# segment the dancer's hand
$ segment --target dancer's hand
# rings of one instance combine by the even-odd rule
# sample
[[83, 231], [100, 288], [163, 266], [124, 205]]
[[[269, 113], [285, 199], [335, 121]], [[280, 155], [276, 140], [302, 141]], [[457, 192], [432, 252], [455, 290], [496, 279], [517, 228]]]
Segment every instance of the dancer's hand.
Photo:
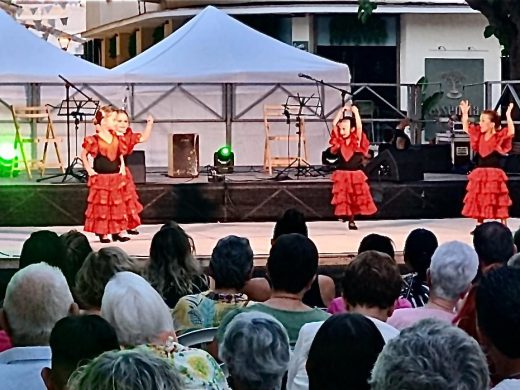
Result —
[[353, 105], [352, 105], [350, 109], [353, 114], [355, 115], [359, 115], [359, 110], [357, 106]]
[[147, 124], [153, 124], [154, 122], [154, 118], [150, 115], [148, 115], [147, 118]]
[[89, 177], [91, 177], [97, 175], [98, 173], [92, 169], [87, 169], [87, 173]]
[[126, 170], [124, 165], [121, 165], [119, 172], [119, 174], [124, 175], [122, 176], [126, 176]]
[[468, 100], [462, 100], [459, 105], [460, 110], [462, 115], [466, 115], [469, 116], [469, 112], [471, 107]]
[[508, 106], [506, 113], [506, 117], [509, 118], [511, 117], [512, 110], [514, 109], [514, 103], [510, 103]]

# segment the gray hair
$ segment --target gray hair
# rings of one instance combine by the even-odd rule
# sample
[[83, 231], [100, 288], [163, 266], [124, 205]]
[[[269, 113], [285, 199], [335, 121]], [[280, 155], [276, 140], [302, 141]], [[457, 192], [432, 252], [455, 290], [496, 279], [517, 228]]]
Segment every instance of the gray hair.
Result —
[[520, 268], [520, 253], [516, 253], [508, 260], [507, 265], [508, 266], [514, 268]]
[[101, 315], [115, 328], [120, 345], [132, 346], [153, 343], [161, 332], [174, 332], [173, 320], [168, 307], [159, 294], [148, 282], [139, 275], [129, 272], [119, 272], [108, 282], [102, 300]]
[[437, 248], [432, 257], [430, 268], [431, 287], [430, 294], [448, 300], [455, 300], [469, 288], [478, 271], [479, 263], [478, 256], [474, 249], [468, 245], [458, 241], [452, 241], [442, 244]]
[[402, 331], [399, 336], [388, 342], [383, 349], [375, 364], [370, 382], [372, 390], [485, 390], [489, 389], [489, 373], [486, 359], [478, 343], [462, 330], [449, 324], [432, 319], [425, 319]]
[[233, 288], [239, 290], [243, 288], [246, 282], [250, 279], [253, 266], [253, 253], [248, 239], [231, 235], [219, 240], [212, 252], [210, 264], [209, 264], [211, 275], [215, 281], [216, 288]]
[[122, 389], [145, 390], [180, 390], [184, 388], [179, 374], [170, 362], [149, 350], [142, 348], [113, 351], [106, 352], [93, 360], [87, 365], [80, 368], [73, 373], [68, 382], [67, 389], [72, 390], [107, 390]]
[[139, 272], [141, 267], [137, 260], [131, 257], [124, 251], [117, 247], [106, 247], [88, 255], [76, 276], [75, 285], [75, 294], [82, 306], [91, 309], [93, 308], [98, 309], [101, 305], [102, 296], [106, 285], [111, 278], [118, 272], [124, 271]]
[[283, 377], [288, 368], [290, 356], [289, 338], [285, 329], [281, 323], [270, 315], [255, 311], [238, 314], [228, 325], [222, 341], [219, 346], [219, 356], [226, 364], [231, 375], [245, 385], [246, 388], [270, 390], [279, 388]]
[[59, 269], [42, 262], [37, 264], [32, 264], [16, 272], [8, 284], [4, 304], [4, 308], [11, 330], [11, 338], [14, 346], [43, 346], [48, 345], [51, 332], [56, 322], [68, 315], [74, 301], [65, 277]]

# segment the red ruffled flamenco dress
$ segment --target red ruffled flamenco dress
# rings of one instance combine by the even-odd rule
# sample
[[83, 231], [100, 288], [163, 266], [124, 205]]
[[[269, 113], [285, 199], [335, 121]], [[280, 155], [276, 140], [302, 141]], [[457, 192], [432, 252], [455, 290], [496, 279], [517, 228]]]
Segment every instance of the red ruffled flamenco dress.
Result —
[[124, 194], [123, 190], [126, 185], [126, 178], [119, 173], [120, 167], [120, 159], [119, 140], [115, 133], [112, 132], [112, 142], [108, 143], [97, 134], [93, 136], [89, 136], [84, 139], [83, 147], [94, 159], [93, 169], [97, 172], [97, 175], [91, 176], [88, 181], [89, 192], [87, 202], [87, 209], [85, 213], [85, 223], [84, 230], [100, 235], [117, 234], [128, 229], [127, 211], [124, 199]]
[[485, 134], [480, 132], [480, 126], [476, 125], [470, 125], [469, 132], [471, 147], [478, 155], [478, 161], [477, 168], [472, 171], [468, 177], [467, 193], [464, 199], [464, 206], [461, 215], [479, 220], [490, 219], [507, 219], [509, 216], [509, 207], [512, 203], [507, 186], [508, 177], [500, 166], [500, 161], [504, 155], [508, 153], [512, 148], [512, 140], [513, 136], [508, 134], [507, 127], [497, 132], [486, 141]]
[[334, 130], [330, 142], [330, 152], [339, 156], [339, 160], [338, 169], [332, 173], [332, 178], [333, 184], [332, 193], [333, 197], [331, 203], [335, 207], [334, 214], [338, 217], [343, 218], [358, 215], [372, 215], [378, 211], [373, 201], [367, 181], [367, 177], [361, 169], [363, 156], [367, 154], [370, 144], [365, 134], [362, 132], [361, 140], [359, 140], [355, 131], [351, 132], [350, 136], [346, 139], [341, 138]]
[[[126, 179], [126, 184], [123, 190], [125, 203], [127, 207], [128, 229], [133, 230], [142, 224], [139, 215], [142, 211], [143, 207], [139, 200], [132, 174], [127, 165], [125, 164]], [[132, 132], [131, 128], [127, 128], [125, 134], [120, 137], [120, 150], [124, 157], [131, 154], [136, 144], [140, 143], [141, 134]]]

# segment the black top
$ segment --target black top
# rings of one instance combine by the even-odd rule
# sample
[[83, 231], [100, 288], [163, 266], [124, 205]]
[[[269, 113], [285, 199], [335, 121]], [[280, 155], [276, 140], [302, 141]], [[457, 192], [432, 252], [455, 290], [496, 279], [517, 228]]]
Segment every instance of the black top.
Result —
[[400, 295], [400, 297], [407, 299], [411, 304], [415, 308], [425, 306], [429, 299], [429, 287], [419, 279], [417, 274], [414, 273], [403, 276], [403, 283]]
[[191, 294], [198, 294], [207, 291], [209, 288], [209, 281], [207, 275], [201, 274], [203, 275], [196, 276], [192, 283], [192, 290], [186, 294], [180, 293], [176, 290], [175, 286], [171, 285], [163, 294], [163, 297], [166, 303], [170, 308], [174, 308], [177, 303], [181, 297]]
[[505, 158], [503, 155], [495, 151], [485, 157], [480, 157], [482, 156], [478, 155], [477, 160], [477, 165], [478, 167], [487, 168], [502, 168]]
[[118, 173], [120, 169], [120, 160], [116, 159], [115, 161], [111, 161], [106, 157], [99, 154], [94, 158], [93, 167], [96, 172], [102, 174], [109, 174]]
[[315, 307], [322, 308], [326, 307], [321, 297], [321, 293], [319, 287], [318, 276], [317, 276], [314, 281], [310, 288], [305, 294], [302, 299], [303, 303], [311, 307]]
[[401, 129], [395, 129], [394, 137], [392, 141], [392, 146], [397, 149], [397, 142], [400, 138], [404, 140], [404, 149], [398, 149], [401, 150], [408, 150], [411, 144], [411, 141], [408, 135]]

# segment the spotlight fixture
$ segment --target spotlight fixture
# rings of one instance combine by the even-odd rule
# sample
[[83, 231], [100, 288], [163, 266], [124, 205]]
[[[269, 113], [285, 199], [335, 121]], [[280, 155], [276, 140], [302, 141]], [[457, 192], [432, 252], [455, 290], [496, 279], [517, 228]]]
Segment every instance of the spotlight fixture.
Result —
[[18, 158], [15, 151], [14, 146], [5, 144], [0, 146], [0, 177], [10, 177], [14, 176], [18, 174]]
[[226, 145], [218, 149], [214, 154], [214, 164], [213, 164], [215, 168], [217, 173], [222, 174], [232, 173], [234, 170], [234, 154], [230, 146]]

